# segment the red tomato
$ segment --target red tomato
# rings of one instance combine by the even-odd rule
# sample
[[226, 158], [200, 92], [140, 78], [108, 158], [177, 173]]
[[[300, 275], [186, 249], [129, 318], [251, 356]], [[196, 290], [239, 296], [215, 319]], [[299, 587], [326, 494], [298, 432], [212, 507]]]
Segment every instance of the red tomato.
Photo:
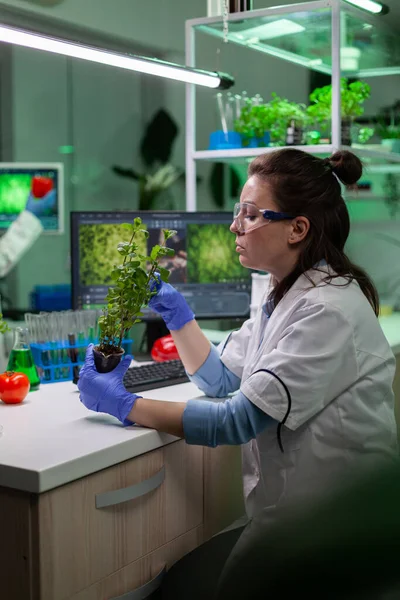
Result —
[[24, 373], [18, 372], [12, 372], [8, 371], [0, 375], [0, 399], [7, 404], [19, 404], [25, 399], [30, 389], [30, 383], [28, 378]]
[[53, 189], [53, 181], [51, 178], [40, 176], [35, 176], [32, 180], [31, 190], [34, 197], [36, 198], [40, 198], [44, 197], [47, 193]]

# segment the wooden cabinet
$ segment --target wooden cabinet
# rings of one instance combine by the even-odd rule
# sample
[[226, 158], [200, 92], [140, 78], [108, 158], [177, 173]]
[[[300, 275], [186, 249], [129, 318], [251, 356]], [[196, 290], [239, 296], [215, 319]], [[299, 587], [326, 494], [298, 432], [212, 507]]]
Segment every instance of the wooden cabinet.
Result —
[[[41, 592], [43, 598], [62, 600], [151, 552], [203, 523], [202, 448], [187, 445], [182, 441], [161, 448], [41, 495], [38, 506]], [[153, 489], [146, 493], [146, 481]]]
[[204, 448], [204, 535], [206, 540], [230, 525], [236, 520], [245, 514], [241, 462], [241, 446], [220, 446], [215, 448]]
[[225, 527], [243, 514], [242, 490], [240, 472], [240, 449], [231, 447], [211, 449], [188, 445], [182, 440], [39, 495], [0, 488], [0, 565], [1, 597], [10, 600], [112, 600], [139, 587], [139, 597], [143, 598], [141, 586], [148, 584], [162, 569], [170, 566], [182, 556]]
[[117, 600], [126, 593], [132, 593], [132, 600], [142, 600], [155, 587], [160, 583], [164, 571], [181, 558], [202, 543], [202, 526], [183, 535], [148, 555], [134, 562], [108, 577], [96, 583], [85, 590], [73, 596], [69, 600]]

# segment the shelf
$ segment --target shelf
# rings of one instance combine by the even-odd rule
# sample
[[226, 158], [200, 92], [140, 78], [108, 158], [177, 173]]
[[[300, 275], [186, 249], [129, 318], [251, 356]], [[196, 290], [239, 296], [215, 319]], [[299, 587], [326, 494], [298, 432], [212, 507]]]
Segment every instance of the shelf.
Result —
[[[235, 161], [242, 162], [250, 161], [257, 156], [275, 151], [284, 147], [262, 147], [258, 148], [241, 148], [225, 150], [212, 150], [194, 151], [193, 156], [194, 160], [199, 160], [223, 162], [231, 162]], [[300, 149], [313, 154], [331, 154], [333, 151], [333, 146], [329, 145], [309, 145], [307, 146], [290, 146], [290, 148]]]
[[[257, 156], [284, 148], [282, 147], [262, 147], [260, 148], [242, 148], [226, 150], [209, 150], [195, 151], [192, 156], [194, 160], [199, 160], [219, 162], [248, 162]], [[365, 161], [375, 161], [376, 164], [366, 163], [367, 170], [370, 172], [400, 172], [400, 154], [384, 152], [369, 149], [358, 146], [342, 146], [341, 149], [352, 151]], [[324, 145], [313, 145], [291, 146], [285, 148], [298, 149], [312, 154], [321, 155], [331, 155], [336, 149], [330, 144]]]
[[[229, 42], [260, 52], [265, 53], [325, 74], [332, 74], [332, 11], [337, 2], [327, 0], [258, 10], [230, 15], [227, 35]], [[342, 34], [341, 55], [341, 68], [343, 76], [366, 77], [400, 74], [400, 51], [398, 43], [398, 32], [388, 25], [389, 22], [375, 18], [345, 2], [339, 2]], [[224, 33], [222, 17], [214, 18], [196, 19], [189, 22], [198, 32], [223, 39]]]
[[344, 197], [345, 200], [349, 202], [355, 201], [356, 202], [364, 202], [381, 201], [385, 199], [385, 195], [383, 193], [379, 195], [380, 194], [374, 194], [370, 192], [361, 190], [358, 192], [350, 192], [346, 191]]

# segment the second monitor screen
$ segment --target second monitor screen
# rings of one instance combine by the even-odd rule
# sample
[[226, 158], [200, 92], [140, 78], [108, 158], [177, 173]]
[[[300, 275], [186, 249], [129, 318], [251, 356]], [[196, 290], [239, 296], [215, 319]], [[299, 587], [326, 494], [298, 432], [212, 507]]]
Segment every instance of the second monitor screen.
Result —
[[[178, 229], [176, 234], [166, 244], [175, 251], [174, 257], [165, 257], [159, 264], [171, 271], [170, 282], [186, 284], [211, 284], [248, 282], [250, 272], [240, 264], [238, 256], [235, 250], [234, 237], [225, 223], [204, 223], [200, 224], [188, 223], [184, 228]], [[99, 285], [108, 285], [112, 283], [111, 272], [114, 265], [120, 263], [120, 256], [117, 250], [118, 242], [130, 240], [130, 233], [117, 223], [105, 224], [81, 224], [79, 231], [80, 281], [82, 286]], [[153, 245], [163, 243], [162, 230], [150, 228], [147, 240], [144, 235], [135, 237], [141, 254], [147, 255]]]

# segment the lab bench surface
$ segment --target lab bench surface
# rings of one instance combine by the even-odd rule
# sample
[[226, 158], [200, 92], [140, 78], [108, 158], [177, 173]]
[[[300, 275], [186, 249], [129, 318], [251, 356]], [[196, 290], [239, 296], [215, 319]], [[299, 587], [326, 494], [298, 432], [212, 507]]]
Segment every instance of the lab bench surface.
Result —
[[[130, 592], [132, 600], [144, 597], [146, 589], [156, 586], [164, 569], [242, 515], [244, 511], [241, 480], [240, 449], [225, 447], [211, 449], [188, 445], [178, 438], [140, 427], [124, 427], [115, 419], [106, 415], [89, 412], [80, 402], [76, 386], [69, 382], [43, 385], [38, 392], [31, 393], [23, 404], [15, 406], [0, 405], [0, 532], [0, 578], [3, 596], [9, 600], [115, 600]], [[168, 401], [184, 401], [200, 395], [194, 384], [188, 383], [143, 393], [147, 397]]]

